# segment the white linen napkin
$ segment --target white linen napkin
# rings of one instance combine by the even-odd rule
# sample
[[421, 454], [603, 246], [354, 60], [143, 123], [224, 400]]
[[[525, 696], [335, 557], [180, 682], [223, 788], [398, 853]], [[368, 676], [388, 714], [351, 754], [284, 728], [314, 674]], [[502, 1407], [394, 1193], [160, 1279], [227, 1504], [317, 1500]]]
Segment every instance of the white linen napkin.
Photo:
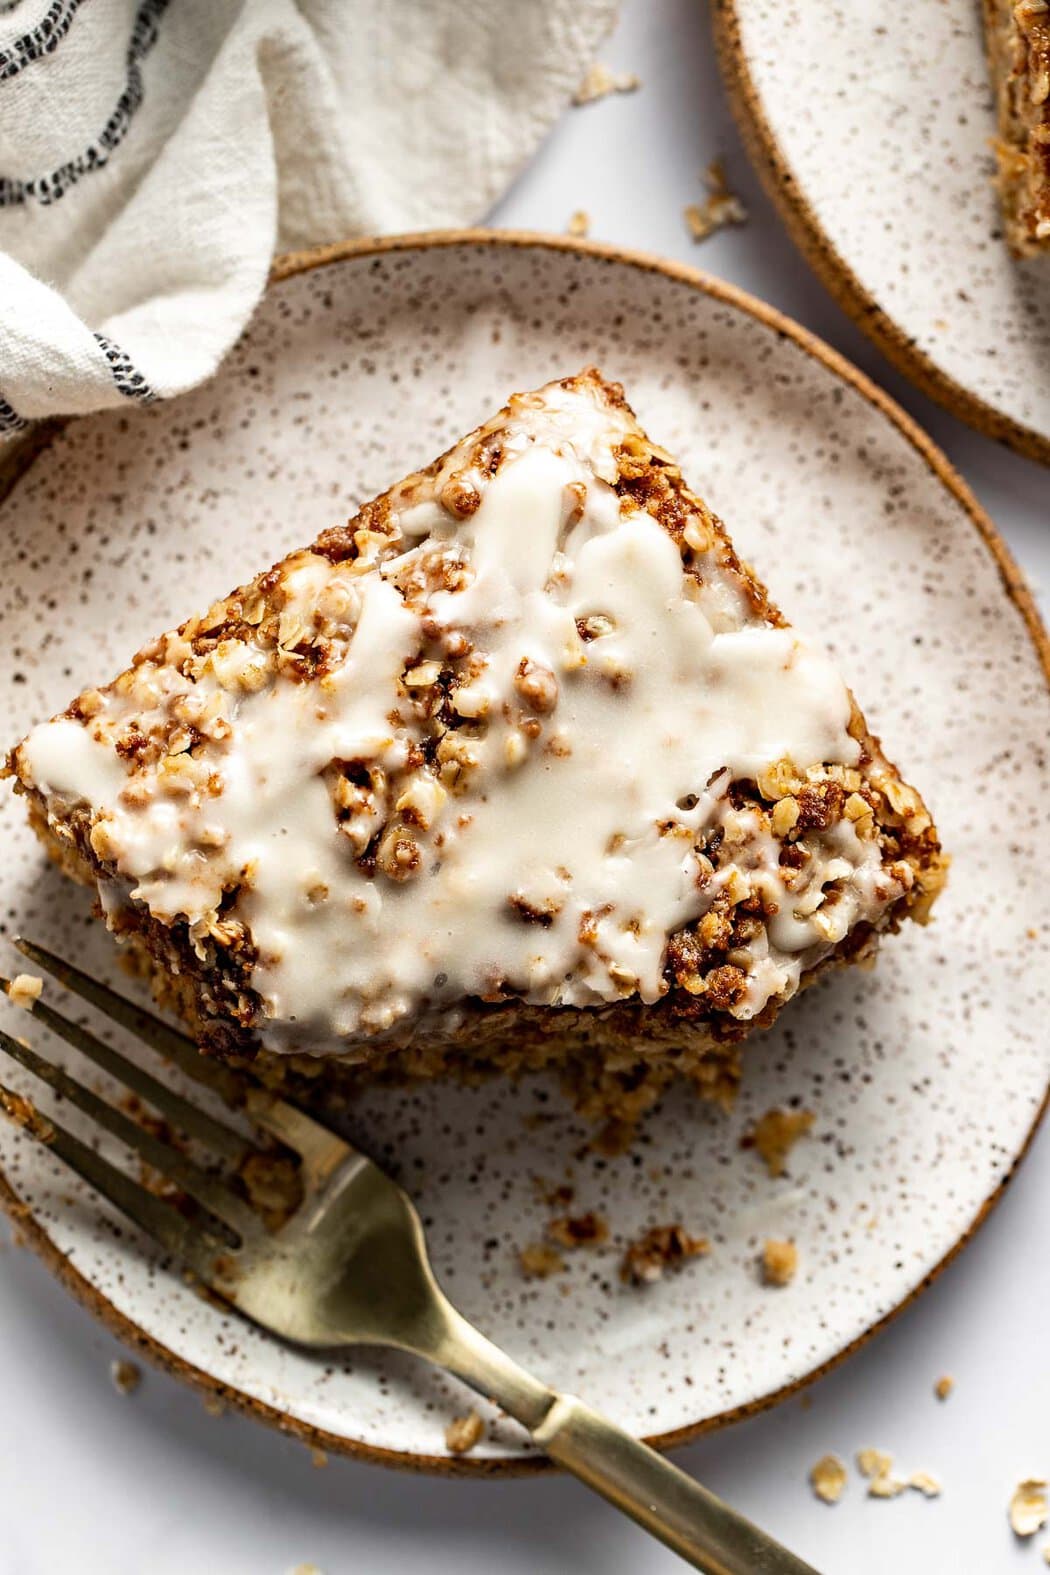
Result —
[[616, 11], [616, 0], [0, 0], [0, 434], [16, 433], [32, 419], [169, 396], [206, 379], [239, 335], [260, 296], [274, 252], [360, 235], [475, 223], [510, 182], [575, 89]]

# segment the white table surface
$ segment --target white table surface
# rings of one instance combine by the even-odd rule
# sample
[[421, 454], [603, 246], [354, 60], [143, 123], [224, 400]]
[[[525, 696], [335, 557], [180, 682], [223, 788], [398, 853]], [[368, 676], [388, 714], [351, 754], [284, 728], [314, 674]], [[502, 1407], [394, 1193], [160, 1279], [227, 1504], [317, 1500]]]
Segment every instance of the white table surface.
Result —
[[[572, 1482], [558, 1479], [477, 1483], [413, 1477], [339, 1459], [317, 1470], [304, 1447], [234, 1415], [213, 1418], [194, 1394], [150, 1369], [133, 1397], [119, 1397], [108, 1378], [116, 1343], [72, 1302], [29, 1253], [10, 1247], [0, 1232], [0, 1575], [220, 1575], [280, 1575], [307, 1561], [329, 1575], [661, 1575], [683, 1566]], [[1050, 1134], [1044, 1131], [997, 1211], [959, 1261], [878, 1340], [798, 1401], [679, 1452], [680, 1463], [830, 1575], [1036, 1570], [1050, 1531], [1021, 1546], [1010, 1535], [1005, 1510], [1014, 1484], [1024, 1476], [1050, 1476], [1050, 1274], [1045, 1201], [1050, 1193]], [[905, 384], [841, 313], [795, 251], [747, 164], [716, 73], [705, 8], [698, 0], [627, 0], [620, 28], [602, 54], [609, 65], [641, 76], [642, 91], [570, 111], [493, 217], [497, 224], [561, 231], [575, 208], [590, 212], [594, 236], [697, 263], [769, 300], [823, 336], [887, 387], [939, 442], [992, 515], [1036, 585], [1050, 586], [1050, 473], [971, 432]], [[929, 1469], [945, 1484], [941, 1499], [866, 1500], [856, 1479], [835, 1508], [817, 1503], [805, 1482], [809, 1465], [829, 1449], [847, 1457], [868, 1444], [892, 1451], [903, 1469]], [[685, 232], [681, 209], [702, 195], [701, 171], [715, 154], [725, 155], [732, 185], [747, 201], [752, 221], [696, 247]], [[958, 1386], [946, 1404], [933, 1398], [933, 1382], [948, 1371]]]

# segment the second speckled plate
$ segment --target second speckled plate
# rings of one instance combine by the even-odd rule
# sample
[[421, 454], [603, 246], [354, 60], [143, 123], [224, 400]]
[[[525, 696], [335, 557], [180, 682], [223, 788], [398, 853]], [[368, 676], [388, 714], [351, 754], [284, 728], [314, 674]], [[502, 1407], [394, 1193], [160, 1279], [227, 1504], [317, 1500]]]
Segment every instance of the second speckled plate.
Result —
[[884, 0], [829, 0], [820, 4], [785, 4], [783, 0], [717, 0], [713, 12], [724, 75], [752, 155], [797, 242], [838, 300], [908, 377], [970, 424], [1050, 464], [1050, 255], [1019, 261], [1010, 255], [1002, 234], [991, 146], [997, 134], [979, 0], [887, 4]]
[[[634, 1153], [604, 1160], [548, 1082], [375, 1092], [353, 1112], [353, 1133], [397, 1171], [422, 1204], [439, 1274], [464, 1311], [527, 1366], [601, 1404], [630, 1428], [669, 1443], [774, 1400], [850, 1350], [916, 1292], [984, 1217], [1033, 1131], [1047, 1092], [1050, 972], [1040, 851], [1050, 836], [1050, 796], [1043, 758], [1050, 725], [1045, 638], [994, 531], [926, 438], [860, 376], [795, 326], [730, 288], [687, 270], [564, 240], [464, 233], [354, 247], [291, 261], [215, 380], [176, 403], [82, 419], [63, 430], [1, 503], [0, 637], [17, 670], [0, 703], [0, 738], [11, 741], [91, 678], [111, 675], [139, 643], [315, 534], [494, 411], [509, 393], [593, 362], [624, 383], [646, 429], [675, 452], [792, 618], [830, 643], [890, 753], [926, 794], [956, 862], [934, 926], [889, 939], [874, 974], [848, 973], [817, 986], [747, 1050], [744, 1093], [728, 1116], [679, 1091], [648, 1119]], [[444, 1424], [464, 1403], [455, 1386], [406, 1361], [359, 1352], [332, 1363], [284, 1347], [204, 1301], [42, 1151], [7, 1126], [0, 1129], [0, 1199], [23, 1205], [21, 1231], [107, 1324], [173, 1369], [321, 1446], [429, 1469], [499, 1472], [526, 1463], [521, 1435], [499, 1423], [475, 1453], [454, 1463], [444, 1455]], [[0, 821], [5, 858], [2, 928], [24, 930], [118, 981], [110, 939], [88, 916], [88, 901], [47, 869], [18, 804], [4, 793]], [[614, 1233], [609, 1246], [571, 1254], [567, 1272], [542, 1282], [521, 1279], [516, 1249], [541, 1235], [547, 1215], [533, 1178], [561, 1181], [572, 1171], [578, 1208], [604, 1212]], [[621, 1287], [615, 1269], [625, 1240], [648, 1225], [674, 1220], [713, 1240], [711, 1256], [640, 1292]], [[739, 1141], [756, 1114], [779, 1103], [812, 1108], [817, 1123], [777, 1182]], [[755, 1260], [766, 1235], [797, 1239], [801, 1270], [787, 1290], [762, 1287]]]

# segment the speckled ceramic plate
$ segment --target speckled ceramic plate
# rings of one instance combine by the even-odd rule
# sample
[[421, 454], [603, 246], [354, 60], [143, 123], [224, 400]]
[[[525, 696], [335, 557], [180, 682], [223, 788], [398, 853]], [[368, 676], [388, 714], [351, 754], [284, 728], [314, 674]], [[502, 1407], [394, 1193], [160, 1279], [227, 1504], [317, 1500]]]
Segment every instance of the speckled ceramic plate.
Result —
[[1050, 256], [1018, 262], [1006, 248], [993, 180], [995, 123], [979, 0], [922, 0], [918, 3], [848, 0], [785, 4], [782, 0], [716, 0], [713, 12], [725, 77], [752, 154], [796, 241], [840, 302], [907, 376], [969, 423], [1050, 464]]
[[[817, 986], [747, 1051], [744, 1093], [727, 1116], [680, 1089], [647, 1123], [633, 1154], [604, 1160], [548, 1082], [375, 1093], [353, 1112], [353, 1133], [399, 1172], [421, 1203], [440, 1276], [466, 1313], [536, 1372], [599, 1402], [630, 1428], [669, 1443], [768, 1403], [842, 1356], [914, 1295], [986, 1214], [1033, 1131], [1047, 1091], [1050, 972], [1041, 859], [1050, 831], [1050, 794], [1042, 760], [1050, 727], [1043, 634], [1000, 542], [937, 450], [862, 377], [803, 331], [735, 290], [692, 271], [564, 240], [462, 234], [357, 246], [290, 261], [219, 376], [196, 394], [152, 409], [83, 419], [57, 435], [0, 506], [2, 644], [18, 668], [2, 699], [5, 740], [64, 703], [80, 681], [112, 674], [139, 642], [325, 527], [497, 408], [507, 394], [594, 361], [624, 383], [650, 433], [675, 451], [793, 618], [829, 640], [890, 750], [927, 794], [956, 862], [934, 926], [890, 939], [874, 974], [850, 973]], [[410, 1362], [362, 1353], [331, 1363], [285, 1348], [201, 1300], [47, 1156], [5, 1126], [0, 1151], [8, 1196], [25, 1202], [22, 1230], [105, 1321], [165, 1363], [320, 1444], [415, 1466], [444, 1467], [443, 1430], [463, 1394]], [[4, 920], [116, 978], [109, 938], [87, 918], [87, 900], [49, 872], [10, 795], [3, 795]], [[567, 1272], [542, 1282], [521, 1279], [516, 1249], [540, 1236], [548, 1213], [533, 1182], [573, 1175], [579, 1209], [600, 1209], [612, 1226], [609, 1246], [573, 1254]], [[643, 1291], [622, 1288], [615, 1269], [626, 1237], [671, 1219], [712, 1238], [711, 1256]], [[776, 1103], [811, 1107], [817, 1123], [778, 1182], [739, 1141], [755, 1116]], [[801, 1271], [786, 1291], [761, 1286], [755, 1258], [767, 1234], [798, 1239]], [[520, 1436], [499, 1426], [459, 1470], [507, 1469], [525, 1458]]]

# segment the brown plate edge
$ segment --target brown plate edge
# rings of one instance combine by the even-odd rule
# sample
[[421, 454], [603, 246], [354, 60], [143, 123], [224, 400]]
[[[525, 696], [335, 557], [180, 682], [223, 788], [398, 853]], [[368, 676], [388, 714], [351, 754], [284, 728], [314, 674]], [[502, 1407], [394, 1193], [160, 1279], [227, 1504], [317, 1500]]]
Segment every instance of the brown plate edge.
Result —
[[[270, 284], [348, 259], [459, 245], [528, 248], [580, 253], [662, 275], [688, 285], [753, 318], [793, 343], [873, 404], [896, 427], [968, 515], [996, 563], [1005, 592], [1020, 612], [1050, 688], [1050, 639], [1027, 584], [994, 524], [941, 450], [890, 396], [836, 351], [792, 319], [735, 286], [692, 267], [633, 250], [569, 237], [532, 232], [465, 229], [356, 240], [278, 256], [271, 269]], [[314, 1448], [410, 1472], [470, 1478], [534, 1476], [557, 1469], [544, 1456], [504, 1457], [431, 1455], [387, 1449], [327, 1432], [228, 1386], [177, 1355], [117, 1309], [62, 1253], [0, 1170], [0, 1206], [11, 1219], [18, 1237], [33, 1249], [64, 1287], [118, 1338], [145, 1359], [205, 1394]], [[1050, 1103], [1049, 1087], [1013, 1163], [956, 1242], [902, 1301], [818, 1367], [778, 1389], [717, 1415], [647, 1438], [660, 1451], [677, 1448], [715, 1430], [754, 1416], [796, 1395], [856, 1353], [914, 1303], [960, 1253], [998, 1204], [1029, 1150]], [[1, 502], [51, 439], [54, 428], [10, 477], [0, 471]]]
[[713, 0], [711, 15], [716, 50], [729, 101], [748, 153], [791, 237], [833, 297], [901, 373], [927, 395], [970, 426], [1031, 459], [1050, 465], [1050, 437], [1004, 414], [943, 371], [882, 308], [863, 285], [828, 236], [780, 148], [751, 75], [741, 36], [738, 0]]

